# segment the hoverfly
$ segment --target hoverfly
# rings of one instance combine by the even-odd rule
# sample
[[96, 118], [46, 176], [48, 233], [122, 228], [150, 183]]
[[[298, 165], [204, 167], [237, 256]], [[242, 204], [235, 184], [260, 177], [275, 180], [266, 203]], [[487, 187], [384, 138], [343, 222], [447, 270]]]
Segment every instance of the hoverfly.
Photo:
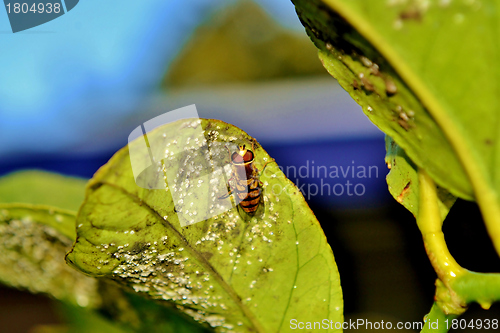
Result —
[[[261, 197], [263, 185], [259, 178], [259, 171], [254, 165], [255, 156], [254, 155], [254, 142], [252, 142], [252, 150], [246, 149], [245, 145], [239, 146], [239, 151], [231, 153], [228, 147], [226, 145], [229, 155], [230, 161], [232, 168], [231, 177], [229, 180], [229, 184], [230, 191], [225, 195], [218, 198], [221, 199], [229, 197], [234, 191], [237, 206], [239, 204], [244, 211], [251, 215], [255, 213], [259, 205]], [[264, 171], [267, 164], [276, 161], [273, 159], [264, 164], [262, 171]]]

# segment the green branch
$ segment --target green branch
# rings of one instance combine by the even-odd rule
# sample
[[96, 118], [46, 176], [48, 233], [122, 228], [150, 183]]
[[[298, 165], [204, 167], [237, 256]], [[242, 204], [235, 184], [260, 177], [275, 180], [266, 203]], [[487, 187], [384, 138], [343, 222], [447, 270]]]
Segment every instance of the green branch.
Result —
[[[435, 302], [430, 313], [426, 316], [424, 328], [421, 332], [447, 332], [449, 325], [445, 324], [446, 320], [450, 321], [465, 312], [469, 303], [477, 302], [485, 309], [489, 308], [493, 302], [500, 300], [500, 274], [494, 273], [479, 273], [468, 271], [459, 265], [448, 250], [442, 230], [443, 221], [440, 214], [436, 187], [433, 181], [421, 168], [418, 173], [419, 177], [420, 196], [419, 211], [417, 218], [417, 224], [422, 234], [426, 251], [431, 263], [437, 274]], [[437, 322], [444, 324], [433, 324]]]
[[438, 197], [436, 187], [432, 180], [423, 170], [419, 169], [418, 175], [419, 179], [420, 196], [419, 201], [419, 213], [417, 217], [417, 224], [422, 234], [426, 250], [430, 260], [440, 280], [447, 285], [459, 275], [463, 275], [465, 271], [455, 260], [449, 251], [445, 241], [442, 229], [443, 219], [442, 221], [438, 203]]
[[424, 326], [420, 333], [426, 333], [430, 332], [437, 333], [443, 332], [444, 333], [448, 332], [450, 325], [451, 327], [452, 320], [458, 317], [458, 315], [446, 314], [442, 311], [441, 307], [434, 303], [429, 314], [425, 316], [424, 321]]
[[484, 309], [489, 309], [492, 303], [500, 301], [500, 274], [496, 273], [479, 273], [469, 271], [455, 280], [452, 285], [453, 290], [463, 298], [467, 303], [476, 302]]

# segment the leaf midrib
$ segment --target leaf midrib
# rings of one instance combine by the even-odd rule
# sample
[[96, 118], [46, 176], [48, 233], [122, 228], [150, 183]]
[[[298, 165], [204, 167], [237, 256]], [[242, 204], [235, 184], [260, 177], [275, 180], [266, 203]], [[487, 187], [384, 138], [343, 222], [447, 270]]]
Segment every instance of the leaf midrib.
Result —
[[216, 280], [233, 300], [233, 302], [237, 305], [253, 326], [256, 331], [260, 333], [265, 333], [265, 331], [252, 312], [242, 303], [240, 298], [233, 288], [228, 284], [226, 282], [214, 267], [210, 264], [206, 258], [202, 256], [199, 252], [195, 250], [187, 240], [171, 223], [166, 220], [146, 203], [135, 195], [127, 191], [121, 187], [111, 183], [100, 181], [95, 184], [103, 185], [107, 185], [118, 190], [130, 198], [136, 203], [141, 203], [140, 207], [144, 207], [164, 225], [171, 230], [178, 239], [182, 242], [184, 247], [199, 261]]

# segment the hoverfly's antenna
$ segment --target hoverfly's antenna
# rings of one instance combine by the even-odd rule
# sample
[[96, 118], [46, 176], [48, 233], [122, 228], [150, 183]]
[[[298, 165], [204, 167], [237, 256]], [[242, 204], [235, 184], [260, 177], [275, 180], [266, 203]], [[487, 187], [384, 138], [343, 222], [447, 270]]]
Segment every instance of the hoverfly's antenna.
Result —
[[228, 152], [229, 159], [231, 162], [231, 153], [229, 147], [228, 148], [226, 144], [225, 147], [226, 148]]

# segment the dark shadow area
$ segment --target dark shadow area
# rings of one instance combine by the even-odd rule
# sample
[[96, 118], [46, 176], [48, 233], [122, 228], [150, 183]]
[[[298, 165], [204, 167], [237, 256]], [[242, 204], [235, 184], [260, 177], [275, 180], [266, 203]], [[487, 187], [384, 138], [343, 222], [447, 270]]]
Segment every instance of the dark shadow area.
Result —
[[444, 223], [443, 230], [450, 251], [460, 265], [470, 270], [480, 272], [500, 272], [500, 259], [496, 253], [491, 240], [488, 234], [478, 206], [475, 202], [471, 202], [459, 199], [452, 208], [447, 218]]
[[60, 323], [59, 318], [53, 306], [52, 300], [46, 297], [39, 295], [33, 295], [28, 292], [11, 289], [0, 285], [0, 323], [1, 327], [0, 331], [6, 333], [26, 333], [31, 331], [35, 326], [42, 325], [51, 325]]

